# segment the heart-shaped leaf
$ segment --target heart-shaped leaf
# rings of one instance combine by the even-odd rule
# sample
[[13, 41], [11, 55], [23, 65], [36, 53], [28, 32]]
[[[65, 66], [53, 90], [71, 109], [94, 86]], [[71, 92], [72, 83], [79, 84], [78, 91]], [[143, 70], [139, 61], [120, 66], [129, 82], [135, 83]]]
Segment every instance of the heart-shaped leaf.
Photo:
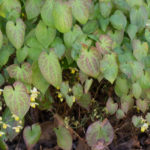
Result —
[[17, 80], [25, 83], [29, 83], [29, 85], [32, 81], [32, 72], [31, 65], [29, 63], [25, 63], [20, 66], [22, 67], [20, 67], [16, 64], [10, 65], [12, 66], [7, 67], [7, 72], [8, 70], [9, 75], [11, 78], [15, 78]]
[[50, 51], [48, 55], [46, 52], [42, 52], [39, 57], [38, 64], [39, 62], [39, 67], [41, 71], [42, 74], [48, 83], [53, 85], [55, 87], [60, 87], [62, 80], [62, 72], [60, 64], [58, 59], [56, 55], [53, 51]]
[[86, 140], [89, 146], [94, 147], [96, 146], [99, 140], [104, 140], [105, 142], [105, 146], [109, 145], [113, 140], [114, 136], [114, 132], [112, 127], [110, 123], [106, 118], [103, 122], [97, 121], [91, 124], [88, 128], [86, 134]]
[[35, 30], [36, 37], [38, 40], [43, 46], [43, 47], [47, 48], [53, 41], [55, 37], [56, 33], [56, 30], [52, 28], [48, 27], [41, 21], [40, 21], [37, 26]]
[[73, 87], [73, 94], [78, 100], [83, 94], [83, 89], [81, 85], [82, 84], [76, 83]]
[[71, 9], [68, 3], [69, 2], [64, 2], [60, 0], [55, 0], [55, 1], [52, 14], [53, 14], [54, 22], [54, 24], [57, 30], [62, 33], [66, 33], [67, 32], [71, 29], [72, 25], [72, 16]]
[[133, 94], [136, 99], [140, 98], [141, 94], [142, 94], [142, 90], [140, 85], [137, 81], [136, 83], [133, 83], [132, 86], [132, 92]]
[[18, 116], [21, 120], [25, 115], [29, 109], [30, 105], [30, 99], [28, 93], [27, 95], [27, 90], [23, 83], [19, 82], [15, 82], [13, 85], [13, 87], [11, 86], [5, 86], [4, 91], [4, 97], [6, 104], [9, 108], [12, 113]]
[[144, 113], [148, 110], [148, 102], [149, 101], [145, 100], [138, 99], [137, 101], [136, 99], [136, 104], [139, 109]]
[[27, 16], [27, 17], [29, 20], [34, 18], [38, 16], [40, 13], [41, 8], [42, 0], [26, 0], [25, 4], [25, 8]]
[[54, 2], [54, 0], [46, 0], [42, 7], [41, 12], [41, 16], [44, 23], [48, 26], [52, 28], [54, 27], [54, 22], [52, 13]]
[[133, 40], [136, 35], [136, 34], [138, 30], [137, 26], [132, 24], [129, 24], [128, 29], [127, 27], [127, 32], [131, 40]]
[[49, 86], [49, 84], [43, 77], [39, 68], [38, 63], [39, 62], [34, 62], [32, 65], [32, 84], [44, 94], [45, 94], [45, 93]]
[[77, 63], [79, 68], [85, 73], [90, 76], [94, 77], [94, 78], [98, 77], [98, 76], [100, 72], [100, 68], [99, 70], [100, 65], [99, 60], [99, 55], [96, 49], [97, 48], [92, 47], [89, 51], [87, 47], [83, 48], [82, 46], [82, 51], [79, 58], [78, 57]]
[[84, 92], [87, 93], [88, 93], [92, 85], [93, 81], [93, 79], [88, 79], [85, 81]]
[[96, 46], [100, 54], [106, 54], [111, 52], [112, 48], [112, 42], [113, 42], [111, 38], [107, 35], [100, 35], [99, 40], [100, 41], [96, 42]]
[[135, 114], [132, 118], [132, 123], [133, 123], [135, 127], [141, 127], [142, 123], [141, 116], [135, 116]]
[[57, 142], [58, 146], [62, 148], [64, 150], [71, 150], [72, 146], [72, 137], [70, 133], [65, 127], [61, 126], [59, 126], [57, 130], [56, 127], [54, 130], [56, 134], [57, 138]]
[[111, 13], [112, 9], [113, 6], [111, 1], [99, 1], [99, 4], [101, 15], [105, 18], [109, 17], [110, 13]]
[[[140, 86], [144, 89], [146, 89], [150, 88], [150, 73], [147, 71], [146, 70], [144, 74], [142, 74], [142, 75], [139, 79]], [[139, 73], [139, 72], [138, 71], [138, 73]]]
[[117, 76], [118, 72], [118, 65], [116, 60], [116, 56], [113, 52], [112, 54], [109, 54], [105, 55], [101, 61], [100, 65], [100, 69], [104, 76], [104, 78], [105, 78], [112, 83], [113, 83]]
[[28, 149], [31, 150], [36, 143], [37, 143], [40, 138], [41, 134], [41, 129], [40, 125], [36, 124], [33, 124], [30, 128], [30, 126], [25, 127], [24, 131], [23, 132], [23, 137], [25, 142]]
[[118, 108], [118, 104], [113, 102], [113, 99], [110, 97], [107, 102], [106, 105], [107, 110], [110, 115], [116, 114], [114, 113], [116, 112]]
[[69, 83], [67, 82], [62, 82], [60, 89], [62, 95], [65, 97], [68, 95], [69, 89]]
[[79, 0], [74, 0], [70, 1], [72, 2], [71, 6], [72, 4], [72, 12], [74, 17], [79, 23], [84, 24], [88, 21], [90, 13], [89, 6], [93, 4], [90, 4], [93, 2], [90, 0], [81, 0], [83, 1]]
[[29, 50], [27, 46], [24, 47], [16, 51], [16, 56], [19, 63], [23, 62], [26, 58], [28, 55], [28, 50]]
[[116, 118], [119, 119], [123, 119], [125, 116], [124, 112], [120, 109], [118, 109], [116, 113]]
[[128, 83], [126, 78], [118, 77], [117, 78], [115, 85], [115, 92], [119, 97], [123, 97], [122, 96], [127, 94], [129, 90], [129, 83]]
[[20, 49], [22, 46], [24, 42], [25, 30], [25, 26], [24, 22], [20, 19], [17, 19], [16, 22], [16, 26], [13, 21], [8, 21], [6, 25], [6, 30], [7, 36], [10, 41], [12, 44], [16, 49]]
[[123, 11], [117, 10], [116, 10], [114, 14], [110, 17], [110, 21], [113, 27], [118, 30], [124, 30], [127, 24], [127, 20], [125, 16], [122, 12]]

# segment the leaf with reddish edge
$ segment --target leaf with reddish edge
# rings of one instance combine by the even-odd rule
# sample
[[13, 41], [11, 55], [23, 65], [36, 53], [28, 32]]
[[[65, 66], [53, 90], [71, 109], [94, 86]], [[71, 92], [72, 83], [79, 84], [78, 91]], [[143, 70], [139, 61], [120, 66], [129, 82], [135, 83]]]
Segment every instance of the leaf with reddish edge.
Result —
[[60, 64], [58, 59], [54, 51], [50, 51], [48, 55], [46, 52], [42, 52], [39, 57], [39, 60], [38, 61], [40, 70], [43, 76], [49, 84], [50, 84], [57, 88], [58, 86], [59, 88], [62, 82], [62, 72]]
[[28, 149], [29, 150], [31, 150], [36, 143], [37, 143], [40, 138], [41, 134], [41, 129], [40, 125], [36, 124], [33, 124], [30, 128], [30, 126], [25, 127], [25, 128], [23, 132], [23, 137], [25, 142]]
[[111, 114], [112, 115], [116, 113], [114, 112], [116, 112], [118, 108], [118, 104], [113, 102], [113, 99], [110, 97], [107, 102], [106, 105], [106, 107], [110, 115]]
[[100, 41], [96, 42], [96, 46], [100, 54], [107, 54], [111, 52], [112, 48], [113, 41], [112, 40], [110, 37], [110, 36], [102, 34], [101, 36], [100, 34], [99, 40]]
[[148, 100], [144, 99], [146, 100], [137, 99], [139, 100], [136, 100], [136, 104], [139, 109], [144, 113], [148, 110], [149, 106], [148, 107], [148, 103], [149, 105]]
[[8, 73], [11, 78], [15, 78], [17, 80], [22, 82], [31, 84], [32, 80], [32, 72], [31, 65], [29, 63], [25, 63], [20, 66], [22, 67], [20, 67], [16, 64], [11, 65], [8, 67], [7, 68]]
[[72, 16], [71, 7], [70, 7], [68, 2], [64, 2], [61, 0], [55, 0], [53, 8], [53, 12], [52, 13], [54, 21], [54, 24], [56, 28], [59, 32], [64, 33], [69, 32], [72, 26]]
[[107, 120], [109, 119], [105, 119], [103, 122], [97, 121], [91, 124], [88, 128], [86, 134], [86, 140], [89, 146], [93, 147], [97, 147], [95, 146], [97, 145], [99, 141], [105, 141], [103, 142], [105, 146], [110, 145], [113, 140], [114, 136], [114, 132], [112, 127], [109, 121]]
[[72, 8], [72, 12], [74, 17], [79, 23], [84, 24], [87, 22], [89, 17], [90, 11], [89, 5], [93, 5], [91, 3], [93, 2], [90, 0], [72, 0], [71, 3]]
[[8, 21], [6, 25], [6, 33], [8, 38], [12, 44], [16, 49], [20, 49], [22, 46], [24, 42], [25, 30], [25, 25], [23, 21], [21, 21], [23, 20], [19, 18], [18, 20], [17, 18], [15, 25], [13, 21]]
[[82, 45], [82, 50], [80, 55], [77, 61], [77, 64], [78, 66], [81, 70], [82, 71], [86, 74], [95, 78], [97, 78], [100, 72], [100, 62], [99, 58], [100, 58], [96, 48], [95, 47], [91, 47], [88, 51], [88, 47], [86, 45]]
[[16, 115], [21, 119], [23, 118], [29, 109], [30, 105], [30, 98], [28, 94], [27, 95], [27, 90], [23, 83], [19, 82], [15, 82], [13, 85], [13, 87], [11, 86], [5, 86], [4, 91], [4, 97], [6, 104], [12, 113]]

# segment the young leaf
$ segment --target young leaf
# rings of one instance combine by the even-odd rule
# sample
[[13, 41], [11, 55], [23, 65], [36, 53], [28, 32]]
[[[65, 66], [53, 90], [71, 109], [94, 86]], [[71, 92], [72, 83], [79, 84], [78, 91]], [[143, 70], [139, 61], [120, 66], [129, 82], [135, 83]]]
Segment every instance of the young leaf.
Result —
[[31, 75], [32, 77], [32, 72], [31, 65], [28, 63], [23, 63], [20, 68], [17, 64], [10, 65], [12, 66], [7, 67], [7, 72], [8, 70], [9, 75], [11, 78], [15, 78], [17, 80], [25, 83], [29, 83], [29, 85], [32, 81], [32, 79]]
[[[17, 19], [16, 22], [16, 26], [13, 21], [8, 21], [6, 25], [6, 30], [7, 36], [10, 41], [12, 44], [16, 49], [20, 49], [22, 46], [24, 42], [25, 30], [25, 26], [24, 22], [20, 19]], [[15, 35], [15, 39], [14, 37]]]
[[76, 83], [73, 87], [73, 94], [77, 99], [81, 99], [80, 98], [83, 94], [83, 89], [81, 85], [82, 84]]
[[99, 75], [100, 71], [99, 66], [100, 66], [99, 61], [99, 55], [97, 51], [93, 46], [92, 49], [91, 47], [89, 51], [87, 48], [83, 48], [81, 53], [77, 61], [77, 64], [78, 66], [81, 70], [82, 71], [88, 75], [93, 77], [95, 78]]
[[88, 128], [86, 132], [86, 140], [89, 146], [94, 147], [92, 146], [96, 146], [99, 140], [104, 140], [105, 144], [105, 146], [109, 145], [113, 140], [114, 136], [114, 131], [110, 123], [106, 118], [103, 122], [97, 121], [91, 124]]
[[83, 1], [79, 0], [72, 0], [71, 2], [72, 2], [71, 4], [72, 8], [72, 12], [74, 17], [79, 23], [84, 24], [88, 21], [90, 12], [89, 7], [91, 5], [92, 1], [90, 0], [81, 0]]
[[43, 77], [40, 70], [37, 62], [34, 62], [32, 65], [32, 84], [44, 94], [45, 94], [45, 93], [49, 86], [49, 84]]
[[33, 146], [37, 143], [40, 138], [41, 134], [41, 129], [40, 125], [36, 124], [33, 124], [30, 128], [30, 126], [25, 127], [24, 131], [23, 132], [23, 137], [27, 147], [28, 150], [29, 148], [29, 150], [33, 148]]
[[26, 0], [25, 4], [25, 8], [28, 20], [32, 19], [36, 17], [40, 14], [41, 4], [42, 4], [42, 0]]
[[113, 99], [111, 98], [109, 98], [106, 104], [106, 107], [109, 114], [112, 115], [116, 113], [114, 112], [116, 112], [118, 108], [118, 104], [113, 102]]
[[144, 113], [148, 110], [148, 102], [149, 101], [145, 100], [138, 99], [137, 101], [136, 99], [136, 104], [139, 109]]
[[48, 27], [41, 21], [40, 21], [37, 26], [35, 30], [35, 34], [37, 39], [41, 44], [42, 45], [44, 46], [42, 47], [48, 48], [48, 47], [53, 41], [56, 35], [56, 30], [52, 28]]
[[39, 57], [38, 64], [39, 62], [39, 67], [43, 76], [49, 84], [51, 84], [55, 87], [60, 87], [60, 86], [62, 82], [62, 72], [60, 64], [58, 59], [56, 55], [53, 51], [50, 51], [48, 55], [46, 52], [42, 52]]
[[54, 2], [54, 0], [46, 0], [41, 9], [41, 16], [44, 23], [48, 26], [52, 28], [54, 28], [54, 22], [52, 13]]
[[112, 8], [113, 6], [111, 1], [99, 1], [99, 6], [101, 15], [105, 18], [108, 18], [112, 10]]
[[4, 91], [4, 97], [6, 104], [12, 113], [16, 115], [21, 119], [23, 118], [29, 109], [30, 105], [30, 99], [28, 93], [27, 95], [27, 90], [23, 83], [19, 82], [15, 82], [13, 85], [13, 87], [11, 86], [5, 86]]
[[72, 16], [71, 9], [68, 3], [66, 2], [64, 2], [60, 0], [55, 0], [52, 15], [53, 13], [54, 23], [54, 24], [57, 30], [62, 33], [66, 33], [66, 32], [70, 31], [70, 30], [72, 26]]
[[113, 41], [112, 40], [108, 35], [102, 35], [104, 34], [100, 35], [99, 40], [100, 41], [96, 42], [96, 46], [100, 54], [105, 54], [110, 53], [112, 49], [112, 45]]
[[123, 11], [117, 10], [116, 10], [114, 14], [110, 17], [110, 21], [113, 27], [118, 30], [124, 30], [127, 24], [127, 21], [126, 16], [121, 12]]
[[118, 72], [118, 65], [116, 60], [116, 56], [113, 52], [112, 54], [109, 54], [105, 55], [101, 61], [100, 65], [100, 69], [104, 76], [104, 78], [105, 78], [112, 83], [114, 82], [117, 76]]
[[70, 133], [65, 127], [61, 126], [59, 126], [57, 130], [56, 127], [54, 130], [56, 134], [57, 138], [57, 142], [58, 146], [62, 148], [64, 150], [71, 150], [72, 146], [72, 137]]

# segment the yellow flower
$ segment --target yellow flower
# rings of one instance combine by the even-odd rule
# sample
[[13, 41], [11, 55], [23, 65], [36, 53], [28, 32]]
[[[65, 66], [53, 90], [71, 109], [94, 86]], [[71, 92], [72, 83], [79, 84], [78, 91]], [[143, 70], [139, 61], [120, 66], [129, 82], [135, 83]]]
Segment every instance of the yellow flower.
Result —
[[17, 115], [13, 114], [12, 117], [17, 121], [19, 121], [19, 117]]
[[75, 96], [72, 97], [73, 102], [73, 104], [76, 100]]
[[60, 98], [60, 101], [63, 102], [63, 98]]
[[0, 121], [2, 121], [2, 117], [0, 115]]
[[1, 131], [0, 132], [0, 137], [4, 135], [5, 133]]
[[58, 93], [58, 98], [62, 98], [62, 94], [60, 93]]
[[21, 14], [23, 18], [25, 15], [24, 13]]
[[3, 127], [5, 130], [8, 126], [9, 127], [11, 126], [5, 123], [3, 123]]
[[139, 107], [136, 107], [138, 114], [140, 111]]
[[35, 102], [35, 98], [34, 97], [33, 98], [31, 94], [30, 100], [31, 102]]
[[61, 87], [56, 87], [57, 90], [61, 89], [59, 88]]
[[141, 128], [141, 132], [145, 132], [148, 128], [148, 123], [144, 123]]
[[39, 104], [35, 102], [31, 102], [30, 105], [32, 108], [35, 108], [37, 104], [38, 106]]
[[22, 126], [19, 126], [11, 128], [14, 129], [16, 133], [19, 133], [22, 128]]
[[76, 70], [72, 68], [71, 70], [71, 74], [75, 74]]
[[72, 92], [72, 89], [70, 87], [68, 91], [71, 92]]

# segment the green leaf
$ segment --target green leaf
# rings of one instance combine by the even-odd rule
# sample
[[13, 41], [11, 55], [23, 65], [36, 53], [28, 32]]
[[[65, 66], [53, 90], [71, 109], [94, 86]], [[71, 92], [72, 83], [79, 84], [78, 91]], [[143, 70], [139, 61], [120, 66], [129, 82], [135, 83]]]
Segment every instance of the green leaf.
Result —
[[62, 72], [60, 64], [58, 59], [56, 55], [53, 51], [50, 51], [48, 55], [46, 52], [42, 52], [39, 57], [38, 64], [39, 62], [39, 67], [43, 76], [49, 84], [51, 84], [55, 87], [60, 87], [62, 82]]
[[134, 126], [139, 128], [140, 126], [141, 128], [142, 123], [141, 116], [135, 116], [135, 114], [132, 118], [132, 122], [134, 125]]
[[113, 42], [111, 38], [107, 35], [103, 34], [101, 34], [99, 38], [99, 40], [100, 41], [96, 42], [96, 46], [100, 54], [107, 54], [111, 52], [112, 48], [112, 42]]
[[54, 0], [46, 0], [41, 9], [41, 16], [44, 23], [48, 26], [52, 28], [54, 27], [54, 22], [52, 13], [54, 2]]
[[38, 16], [40, 13], [41, 8], [42, 0], [26, 0], [25, 5], [25, 9], [27, 16], [28, 20], [32, 19]]
[[72, 16], [71, 9], [68, 3], [66, 2], [61, 1], [59, 0], [55, 0], [55, 1], [52, 14], [53, 14], [54, 22], [54, 24], [57, 30], [62, 33], [66, 33], [66, 32], [70, 31], [70, 30], [72, 26]]
[[121, 12], [123, 11], [118, 10], [117, 9], [111, 17], [110, 16], [110, 21], [113, 27], [118, 30], [124, 30], [127, 24], [127, 21], [126, 16]]
[[41, 44], [42, 45], [44, 46], [42, 47], [48, 48], [48, 47], [53, 41], [56, 35], [56, 30], [52, 28], [48, 27], [41, 21], [40, 20], [35, 30], [35, 34], [37, 39]]
[[125, 116], [124, 112], [120, 109], [118, 109], [116, 113], [116, 118], [119, 119], [123, 119]]
[[2, 48], [3, 42], [3, 35], [0, 29], [0, 50]]
[[105, 18], [108, 18], [112, 10], [112, 8], [113, 6], [111, 1], [99, 1], [99, 6], [101, 15]]
[[97, 51], [94, 47], [90, 48], [90, 49], [89, 51], [87, 47], [83, 48], [82, 46], [82, 51], [77, 61], [77, 64], [78, 66], [81, 70], [82, 71], [88, 75], [94, 77], [94, 78], [98, 77], [100, 71], [99, 68], [100, 64], [99, 63], [99, 55]]
[[142, 74], [142, 75], [139, 79], [140, 87], [141, 85], [142, 89], [146, 89], [150, 88], [150, 73], [147, 71], [146, 70], [144, 74]]
[[2, 115], [3, 121], [4, 122], [7, 124], [8, 124], [12, 127], [10, 128], [5, 129], [5, 131], [4, 131], [6, 134], [7, 138], [11, 141], [20, 133], [14, 132], [16, 131], [12, 128], [15, 127], [16, 127], [20, 125], [21, 126], [23, 126], [23, 124], [19, 124], [19, 121], [15, 121], [15, 120], [12, 116], [12, 114], [8, 108], [6, 108], [3, 113]]
[[5, 17], [9, 20], [15, 20], [19, 18], [20, 16], [21, 10], [21, 6], [20, 1], [16, 0], [11, 1], [13, 0], [2, 0], [2, 3], [0, 7], [1, 7], [0, 12], [1, 16], [5, 18]]
[[33, 124], [30, 128], [30, 126], [25, 127], [24, 131], [23, 132], [23, 137], [25, 142], [28, 149], [32, 149], [35, 144], [37, 143], [40, 138], [41, 134], [41, 129], [40, 125], [36, 124]]
[[79, 0], [73, 0], [71, 1], [72, 3], [71, 2], [73, 16], [79, 23], [84, 24], [88, 21], [90, 12], [89, 6], [92, 5], [90, 0], [81, 0], [83, 1]]
[[127, 32], [131, 40], [133, 40], [135, 37], [138, 30], [137, 26], [132, 24], [129, 24], [128, 29], [127, 27]]
[[79, 100], [77, 100], [77, 103], [82, 107], [88, 110], [89, 108], [89, 106], [91, 102], [91, 96], [88, 92], [87, 94], [83, 94]]
[[97, 20], [91, 20], [87, 22], [83, 27], [83, 32], [87, 34], [90, 34], [94, 32], [98, 29], [98, 24]]
[[106, 18], [106, 19], [101, 16], [99, 16], [98, 19], [100, 26], [102, 30], [102, 31], [106, 32], [106, 30], [108, 26], [109, 22], [109, 18]]
[[138, 31], [140, 31], [145, 27], [147, 19], [148, 19], [148, 15], [146, 10], [145, 7], [141, 6], [142, 7], [136, 8], [133, 7], [130, 11], [130, 20], [131, 24], [136, 25], [138, 29]]
[[2, 86], [5, 82], [5, 80], [2, 74], [0, 74], [0, 86]]
[[[22, 46], [24, 42], [25, 30], [25, 26], [24, 22], [20, 19], [18, 19], [17, 18], [16, 23], [15, 25], [13, 21], [8, 21], [6, 25], [6, 30], [7, 36], [10, 41], [12, 44], [16, 49], [20, 49]], [[15, 35], [15, 39], [14, 37]]]
[[7, 67], [7, 70], [9, 74], [9, 75], [11, 78], [15, 78], [17, 80], [25, 83], [29, 83], [29, 85], [32, 81], [32, 77], [31, 79], [32, 75], [32, 71], [31, 66], [29, 63], [23, 63], [20, 68], [17, 64], [9, 65], [11, 66]]
[[147, 42], [150, 42], [150, 33], [149, 29], [145, 29], [145, 38]]
[[73, 100], [73, 96], [66, 95], [65, 99], [66, 97], [66, 102], [70, 108], [71, 108], [74, 102]]
[[110, 123], [106, 118], [103, 122], [97, 121], [91, 124], [88, 128], [86, 132], [86, 140], [89, 146], [93, 147], [97, 145], [99, 140], [104, 140], [105, 144], [105, 145], [109, 145], [113, 140], [114, 136], [114, 131]]
[[136, 99], [136, 104], [139, 109], [144, 113], [148, 110], [148, 102], [149, 101], [145, 100], [138, 99], [137, 101]]
[[116, 56], [113, 52], [112, 54], [109, 54], [105, 55], [101, 61], [100, 65], [100, 69], [104, 76], [104, 78], [105, 78], [112, 83], [114, 82], [118, 74], [118, 65], [116, 60]]
[[147, 113], [145, 119], [146, 117], [146, 121], [150, 124], [150, 113]]
[[133, 40], [132, 44], [133, 50], [133, 54], [138, 61], [142, 61], [144, 57], [145, 58], [147, 56], [148, 52], [148, 43], [146, 42], [141, 43], [141, 41], [139, 40]]
[[72, 146], [72, 137], [70, 133], [65, 127], [59, 126], [56, 130], [56, 127], [54, 130], [56, 134], [57, 138], [57, 142], [58, 146], [62, 148], [64, 150], [71, 150]]
[[34, 62], [32, 65], [32, 84], [44, 94], [45, 94], [45, 93], [49, 86], [49, 84], [43, 77], [40, 70], [37, 62]]
[[79, 36], [83, 34], [82, 30], [81, 30], [80, 26], [76, 25], [74, 26], [72, 32], [71, 30], [68, 32], [64, 34], [64, 41], [67, 48], [71, 48], [73, 44], [77, 39]]
[[16, 56], [19, 63], [23, 62], [26, 58], [28, 56], [28, 52], [29, 48], [26, 46], [24, 46], [24, 47], [16, 51]]
[[69, 89], [69, 83], [67, 82], [62, 82], [60, 89], [61, 92], [64, 97], [66, 97], [68, 95]]
[[76, 83], [73, 87], [73, 94], [77, 99], [81, 99], [80, 98], [83, 94], [83, 89], [81, 84], [80, 83]]
[[132, 85], [132, 92], [134, 96], [136, 99], [140, 98], [141, 94], [142, 94], [142, 90], [139, 83], [138, 82], [133, 84]]
[[16, 115], [21, 119], [23, 118], [29, 109], [30, 105], [30, 99], [28, 93], [27, 95], [27, 90], [23, 83], [19, 82], [15, 82], [13, 85], [13, 87], [11, 86], [5, 86], [4, 90], [3, 94], [4, 92], [4, 97], [6, 104], [12, 113]]
[[128, 83], [126, 78], [118, 77], [117, 78], [115, 85], [115, 92], [119, 97], [123, 97], [122, 96], [127, 94], [129, 90], [129, 83]]
[[0, 149], [3, 150], [8, 150], [8, 147], [4, 140], [1, 138], [0, 141]]
[[106, 108], [109, 114], [112, 115], [116, 113], [114, 112], [116, 112], [118, 108], [118, 104], [116, 102], [115, 104], [113, 100], [110, 96], [110, 98], [108, 98], [108, 100], [106, 104]]
[[92, 85], [93, 81], [93, 79], [86, 79], [84, 87], [84, 92], [87, 93], [88, 93]]

